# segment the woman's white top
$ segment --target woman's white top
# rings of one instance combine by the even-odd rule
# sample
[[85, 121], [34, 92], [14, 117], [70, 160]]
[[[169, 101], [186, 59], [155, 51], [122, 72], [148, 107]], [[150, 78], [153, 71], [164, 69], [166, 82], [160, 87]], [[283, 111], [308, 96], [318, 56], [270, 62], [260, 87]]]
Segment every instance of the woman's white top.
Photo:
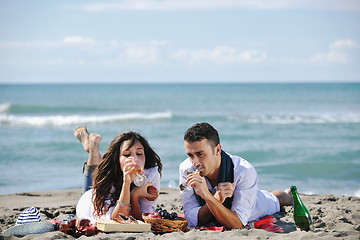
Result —
[[[76, 209], [76, 214], [78, 219], [90, 219], [91, 223], [95, 223], [96, 219], [93, 214], [94, 208], [92, 201], [92, 188], [82, 195], [77, 204]], [[152, 183], [160, 192], [160, 174], [158, 171], [157, 167], [149, 169], [145, 169], [145, 175], [150, 183]], [[139, 198], [139, 202], [140, 208], [142, 213], [147, 213], [154, 212], [157, 204], [157, 200], [153, 201], [150, 201], [145, 198]], [[108, 212], [104, 215], [103, 215], [98, 218], [105, 219], [111, 219], [111, 215], [116, 205], [111, 207]], [[114, 186], [111, 190], [111, 193], [115, 191]], [[107, 205], [111, 203], [108, 199], [106, 202]]]

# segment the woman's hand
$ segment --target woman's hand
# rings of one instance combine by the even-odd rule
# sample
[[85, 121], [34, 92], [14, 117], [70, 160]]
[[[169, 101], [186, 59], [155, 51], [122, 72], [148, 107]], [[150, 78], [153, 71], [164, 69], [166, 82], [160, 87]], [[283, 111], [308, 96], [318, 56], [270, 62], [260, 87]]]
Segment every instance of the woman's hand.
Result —
[[127, 185], [129, 185], [133, 182], [136, 175], [136, 173], [135, 171], [136, 167], [133, 160], [129, 158], [126, 160], [125, 161], [125, 165], [123, 171], [123, 183]]
[[131, 198], [137, 198], [142, 197], [146, 198], [151, 201], [155, 200], [158, 196], [157, 194], [151, 194], [147, 192], [147, 188], [150, 186], [155, 186], [151, 183], [149, 182], [144, 185], [139, 187], [135, 186], [131, 191]]

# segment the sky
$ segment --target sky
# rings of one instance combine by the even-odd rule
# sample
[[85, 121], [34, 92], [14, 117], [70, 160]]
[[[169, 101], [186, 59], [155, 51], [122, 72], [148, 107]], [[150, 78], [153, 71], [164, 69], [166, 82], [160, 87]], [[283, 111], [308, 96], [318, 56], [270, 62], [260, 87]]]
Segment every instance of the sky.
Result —
[[215, 83], [232, 82], [236, 83], [283, 82], [360, 82], [360, 0], [112, 0], [102, 1], [84, 0], [80, 1], [66, 0], [59, 1], [39, 0], [0, 0], [0, 83], [164, 83]]

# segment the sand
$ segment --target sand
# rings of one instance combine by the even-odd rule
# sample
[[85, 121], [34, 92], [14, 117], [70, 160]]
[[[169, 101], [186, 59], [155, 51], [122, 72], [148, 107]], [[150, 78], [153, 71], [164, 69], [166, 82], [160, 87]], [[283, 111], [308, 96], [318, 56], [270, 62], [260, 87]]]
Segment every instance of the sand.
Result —
[[[241, 238], [246, 239], [360, 239], [360, 198], [356, 197], [351, 197], [328, 195], [305, 195], [301, 194], [300, 196], [312, 215], [315, 228], [315, 232], [305, 232], [296, 229], [293, 218], [292, 211], [292, 207], [287, 207], [282, 211], [273, 215], [278, 219], [277, 224], [284, 229], [285, 233], [272, 233], [261, 229], [241, 230], [235, 230], [220, 232], [192, 230], [186, 233], [180, 232], [162, 234], [146, 233], [100, 233], [91, 237], [83, 236], [79, 239], [187, 239], [237, 239]], [[1, 232], [14, 225], [19, 214], [24, 210], [31, 206], [38, 208], [41, 213], [42, 221], [53, 220], [60, 220], [75, 212], [75, 206], [81, 194], [81, 189], [66, 190], [37, 192], [4, 195], [0, 195], [0, 230]], [[168, 210], [182, 213], [182, 208], [181, 199], [177, 189], [163, 188], [161, 191], [157, 205]], [[41, 234], [29, 235], [21, 239], [73, 239], [72, 236], [57, 231]], [[16, 237], [0, 235], [0, 239], [20, 239]]]

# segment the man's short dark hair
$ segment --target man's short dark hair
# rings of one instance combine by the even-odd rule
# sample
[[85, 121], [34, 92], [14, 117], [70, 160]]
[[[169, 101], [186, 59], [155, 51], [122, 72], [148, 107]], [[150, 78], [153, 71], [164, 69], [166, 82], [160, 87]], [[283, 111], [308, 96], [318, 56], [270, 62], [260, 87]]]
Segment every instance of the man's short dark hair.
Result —
[[198, 141], [201, 141], [202, 139], [206, 139], [211, 142], [214, 146], [214, 147], [218, 145], [220, 142], [219, 135], [216, 129], [209, 124], [209, 123], [204, 122], [202, 123], [197, 123], [191, 127], [185, 132], [184, 139], [186, 142], [190, 142], [190, 143]]

